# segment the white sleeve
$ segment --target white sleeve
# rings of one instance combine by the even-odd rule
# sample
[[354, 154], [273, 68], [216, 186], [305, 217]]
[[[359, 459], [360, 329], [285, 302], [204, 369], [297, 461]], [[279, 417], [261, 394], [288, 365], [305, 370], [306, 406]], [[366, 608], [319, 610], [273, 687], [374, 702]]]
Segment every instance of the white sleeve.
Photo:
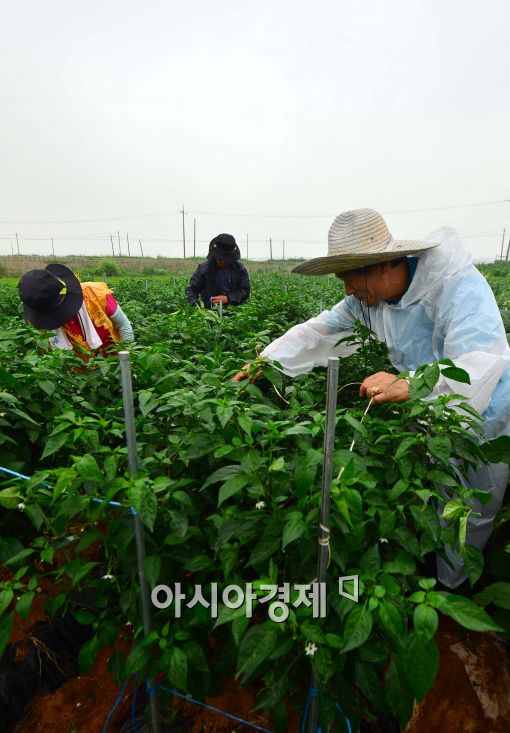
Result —
[[285, 374], [292, 377], [305, 373], [318, 366], [327, 366], [327, 359], [332, 356], [348, 356], [356, 350], [357, 346], [350, 344], [342, 344], [335, 346], [340, 339], [351, 334], [353, 329], [356, 318], [350, 309], [349, 305], [344, 299], [330, 311], [325, 311], [318, 316], [293, 327], [266, 347], [261, 356], [280, 363]]
[[123, 341], [130, 341], [134, 340], [134, 335], [131, 324], [125, 313], [123, 311], [121, 307], [117, 303], [117, 308], [109, 318], [119, 331], [120, 339]]

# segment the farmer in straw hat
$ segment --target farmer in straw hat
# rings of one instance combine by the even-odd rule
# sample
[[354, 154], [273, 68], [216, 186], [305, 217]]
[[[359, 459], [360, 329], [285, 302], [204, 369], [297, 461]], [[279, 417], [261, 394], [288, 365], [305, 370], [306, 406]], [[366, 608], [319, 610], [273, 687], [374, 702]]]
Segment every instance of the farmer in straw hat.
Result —
[[240, 260], [240, 251], [235, 239], [232, 235], [223, 232], [211, 240], [207, 260], [197, 267], [185, 291], [186, 298], [191, 306], [199, 306], [200, 298], [204, 303], [205, 307], [210, 309], [219, 304], [239, 305], [246, 301], [250, 294], [250, 282], [248, 272]]
[[[461, 392], [485, 419], [485, 432], [488, 440], [510, 432], [510, 351], [498, 306], [487, 282], [472, 264], [472, 259], [453, 228], [439, 229], [422, 241], [393, 239], [382, 216], [369, 208], [344, 212], [336, 218], [328, 233], [328, 256], [311, 259], [296, 266], [293, 271], [307, 275], [334, 273], [344, 281], [346, 297], [331, 309], [293, 328], [270, 344], [262, 353], [263, 357], [280, 363], [286, 375], [295, 376], [327, 364], [328, 357], [349, 355], [354, 347], [335, 343], [351, 332], [357, 320], [363, 320], [387, 346], [390, 360], [397, 372], [416, 370], [418, 366], [448, 357], [469, 373], [471, 384], [460, 384], [442, 375], [433, 390], [434, 395]], [[508, 465], [501, 463], [470, 470], [469, 485], [490, 491], [493, 498], [486, 507], [476, 506], [469, 519], [468, 542], [482, 549], [490, 536], [493, 518], [501, 505], [508, 480]], [[410, 397], [408, 382], [388, 372], [379, 372], [366, 378], [359, 389], [361, 397], [372, 398], [374, 404], [405, 401]], [[446, 585], [455, 588], [466, 579], [461, 559], [450, 553], [453, 569], [438, 558], [438, 577]], [[245, 366], [233, 379], [238, 382], [248, 376]]]
[[48, 341], [51, 347], [61, 349], [73, 349], [79, 353], [98, 350], [105, 351], [114, 343], [120, 340], [125, 341], [134, 339], [131, 324], [106, 284], [101, 282], [80, 282], [70, 269], [61, 264], [53, 263], [42, 269], [29, 270], [19, 281], [19, 294], [23, 302], [26, 319], [37, 328], [54, 332]]

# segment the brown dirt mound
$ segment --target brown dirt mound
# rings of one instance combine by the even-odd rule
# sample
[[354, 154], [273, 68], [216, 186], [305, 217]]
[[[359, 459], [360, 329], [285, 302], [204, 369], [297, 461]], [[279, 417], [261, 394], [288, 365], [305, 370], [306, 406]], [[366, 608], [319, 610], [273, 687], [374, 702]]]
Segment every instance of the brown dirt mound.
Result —
[[492, 633], [480, 634], [458, 630], [452, 622], [449, 629], [439, 631], [436, 638], [440, 652], [441, 661], [439, 674], [433, 686], [427, 695], [415, 708], [413, 717], [405, 733], [431, 733], [438, 731], [445, 733], [508, 733], [510, 729], [510, 663], [507, 645]]
[[[507, 645], [492, 634], [478, 634], [460, 629], [452, 622], [445, 622], [436, 637], [441, 656], [440, 672], [436, 681], [425, 699], [417, 705], [406, 733], [507, 733], [510, 729], [510, 664]], [[70, 680], [54, 692], [41, 695], [34, 699], [29, 713], [16, 728], [16, 733], [101, 733], [109, 712], [119, 693], [119, 687], [111, 677], [107, 665], [114, 648], [101, 650], [90, 675], [80, 675]], [[272, 730], [270, 722], [260, 713], [250, 714], [256, 692], [254, 687], [240, 688], [234, 680], [228, 680], [223, 696], [206, 699], [207, 704], [265, 728]], [[192, 717], [194, 722], [190, 733], [248, 733], [252, 729], [212, 711], [205, 710], [193, 704], [176, 700], [176, 704], [183, 713]], [[118, 733], [121, 724], [129, 715], [132, 693], [130, 688], [125, 693], [108, 729], [109, 733]], [[289, 731], [299, 731], [299, 717], [295, 713], [289, 723]], [[125, 640], [123, 652], [127, 654], [129, 642]]]

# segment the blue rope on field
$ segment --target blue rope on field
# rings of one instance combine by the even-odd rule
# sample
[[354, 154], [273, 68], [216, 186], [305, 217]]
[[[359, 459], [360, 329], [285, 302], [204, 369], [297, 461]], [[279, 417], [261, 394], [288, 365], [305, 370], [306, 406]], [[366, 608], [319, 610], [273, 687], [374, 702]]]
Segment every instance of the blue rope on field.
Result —
[[[29, 480], [32, 478], [31, 477], [21, 474], [17, 472], [4, 467], [0, 467], [0, 470], [4, 472], [19, 478], [21, 478], [25, 480]], [[42, 485], [48, 488], [54, 488], [44, 482], [40, 482], [41, 484]]]
[[138, 674], [134, 674], [133, 694], [133, 698], [131, 708], [131, 716], [134, 728], [135, 733], [138, 733], [139, 729], [138, 721], [136, 715], [136, 706], [138, 683]]
[[348, 733], [352, 733], [352, 729], [348, 718], [343, 711], [339, 704], [340, 703], [335, 703], [335, 705], [338, 710], [344, 718], [344, 719], [346, 723]]
[[[301, 729], [301, 733], [306, 733], [306, 724], [308, 716], [310, 704], [312, 699], [318, 697], [319, 692], [318, 688], [312, 687], [310, 689], [304, 711]], [[338, 703], [335, 704], [336, 709], [340, 712], [343, 717], [345, 721], [348, 733], [352, 733], [351, 725], [349, 720]], [[318, 727], [317, 733], [322, 733], [322, 729], [320, 725]]]
[[[22, 474], [4, 467], [0, 466], [0, 470], [6, 473], [25, 480], [32, 480], [32, 477], [28, 476]], [[97, 503], [106, 503], [109, 505], [120, 507], [124, 507], [126, 506], [118, 502], [112, 501], [104, 502], [106, 501], [98, 498], [90, 497], [86, 497]], [[44, 482], [40, 482], [41, 485], [47, 488], [53, 489], [54, 487]], [[136, 514], [135, 510], [131, 508], [132, 513]]]
[[149, 695], [157, 693], [157, 690], [161, 690], [172, 694], [183, 699], [184, 700], [195, 704], [209, 710], [220, 714], [239, 723], [249, 726], [255, 730], [261, 731], [263, 733], [272, 733], [271, 731], [248, 721], [242, 719], [219, 709], [201, 702], [193, 698], [180, 693], [174, 690], [158, 685], [157, 688], [152, 688], [148, 679], [146, 682]]
[[110, 721], [115, 711], [119, 705], [125, 692], [130, 679], [128, 676], [125, 681], [123, 686], [109, 713], [104, 725], [102, 733], [106, 733], [109, 726]]
[[312, 699], [318, 697], [318, 689], [313, 687], [312, 687], [309, 692], [305, 706], [302, 723], [301, 729], [301, 733], [306, 733], [305, 729], [310, 705]]

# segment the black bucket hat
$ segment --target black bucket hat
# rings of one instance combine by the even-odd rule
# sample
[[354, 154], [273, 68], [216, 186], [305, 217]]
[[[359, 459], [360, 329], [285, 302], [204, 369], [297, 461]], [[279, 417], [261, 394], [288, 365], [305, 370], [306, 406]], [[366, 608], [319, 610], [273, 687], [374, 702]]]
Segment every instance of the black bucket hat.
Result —
[[219, 258], [229, 262], [234, 262], [240, 259], [240, 251], [235, 239], [231, 234], [221, 233], [210, 241], [208, 258]]
[[25, 318], [37, 328], [55, 329], [60, 327], [73, 317], [79, 310], [83, 302], [83, 295], [80, 282], [70, 269], [60, 264], [50, 264], [44, 270], [36, 269], [28, 271], [21, 279], [19, 283], [19, 293], [24, 305]]

